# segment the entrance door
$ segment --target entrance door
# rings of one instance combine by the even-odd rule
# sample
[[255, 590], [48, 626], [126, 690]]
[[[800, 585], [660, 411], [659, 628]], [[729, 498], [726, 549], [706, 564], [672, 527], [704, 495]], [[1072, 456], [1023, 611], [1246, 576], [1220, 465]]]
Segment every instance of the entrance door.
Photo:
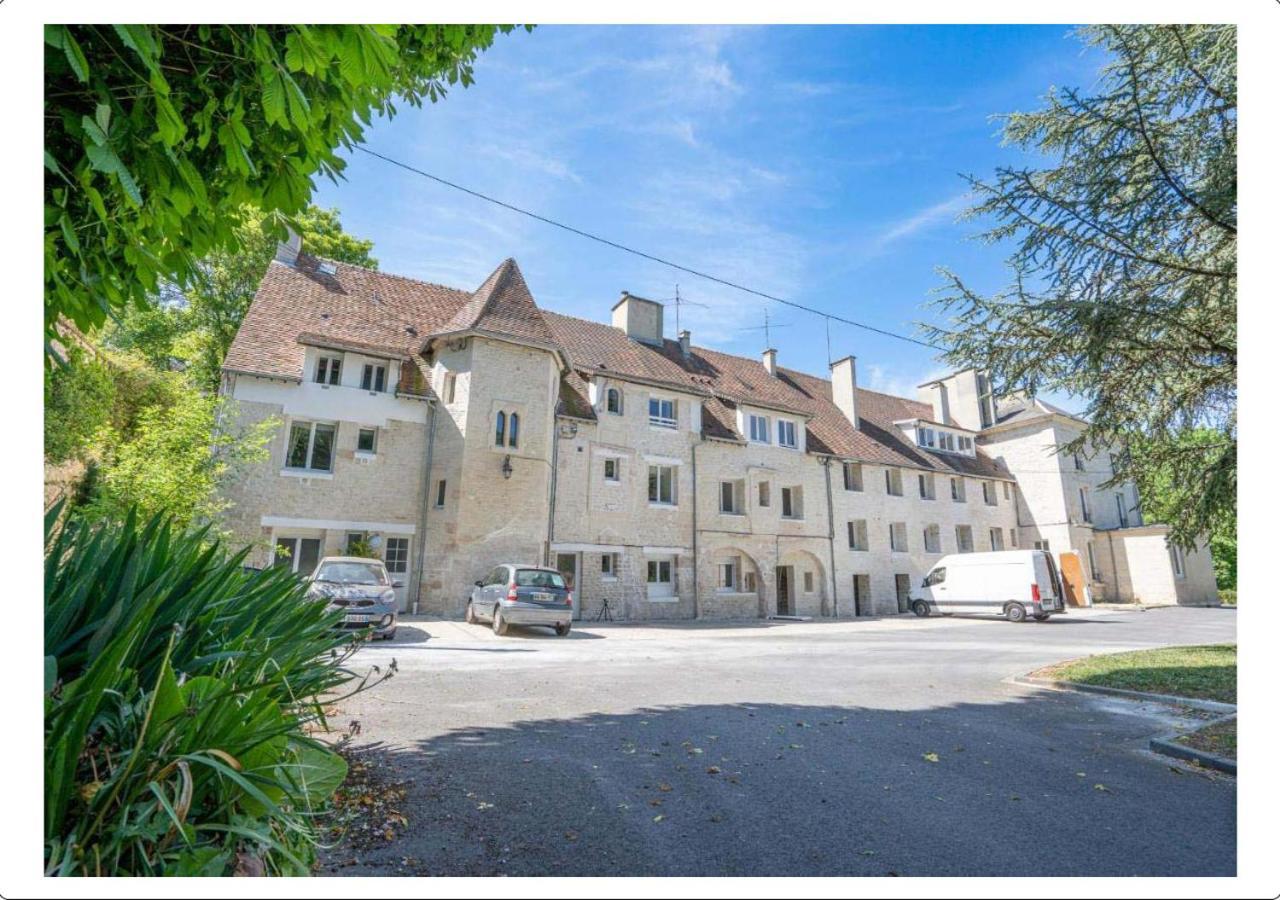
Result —
[[777, 570], [777, 615], [794, 615], [792, 575], [792, 568], [788, 566], [780, 566]]
[[1087, 582], [1079, 554], [1073, 550], [1059, 554], [1059, 562], [1066, 602], [1069, 606], [1080, 607], [1092, 605]]
[[898, 613], [905, 613], [910, 611], [910, 591], [911, 583], [909, 574], [896, 574], [895, 579]]
[[855, 616], [867, 616], [872, 614], [870, 595], [869, 574], [854, 574], [853, 581]]
[[383, 560], [394, 586], [399, 610], [410, 611], [407, 597], [409, 576], [409, 537], [386, 537], [383, 551]]
[[556, 557], [556, 567], [564, 579], [568, 588], [572, 592], [573, 604], [573, 619], [582, 619], [582, 599], [577, 588], [578, 564], [578, 553], [558, 553]]

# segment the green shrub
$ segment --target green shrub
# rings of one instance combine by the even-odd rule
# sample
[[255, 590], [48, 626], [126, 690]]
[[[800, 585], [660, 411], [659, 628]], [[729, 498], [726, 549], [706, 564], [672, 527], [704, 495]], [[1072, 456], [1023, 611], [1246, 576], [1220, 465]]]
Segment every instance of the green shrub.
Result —
[[1220, 602], [1225, 605], [1235, 606], [1237, 603], [1237, 591], [1234, 587], [1230, 589], [1219, 589], [1219, 594]]
[[320, 697], [344, 686], [364, 687], [345, 666], [354, 645], [334, 627], [334, 616], [305, 598], [305, 584], [284, 569], [244, 570], [244, 551], [230, 555], [204, 531], [180, 531], [160, 515], [142, 525], [132, 511], [123, 523], [91, 524], [74, 518], [55, 531], [56, 506], [46, 520], [45, 608], [45, 872], [58, 875], [213, 875], [260, 871], [273, 874], [306, 874], [315, 853], [315, 817], [346, 776], [345, 761], [307, 734], [309, 726], [324, 723]]

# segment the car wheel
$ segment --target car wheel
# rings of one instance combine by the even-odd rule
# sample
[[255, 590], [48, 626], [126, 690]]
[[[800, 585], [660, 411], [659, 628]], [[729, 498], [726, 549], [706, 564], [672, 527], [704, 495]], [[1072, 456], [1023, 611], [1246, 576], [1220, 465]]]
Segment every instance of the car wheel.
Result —
[[1006, 616], [1009, 622], [1019, 623], [1025, 621], [1027, 614], [1025, 607], [1021, 603], [1013, 602], [1006, 607]]
[[923, 600], [915, 600], [912, 605], [912, 611], [919, 617], [928, 617], [930, 614], [929, 604]]
[[1050, 619], [1050, 614], [1046, 613], [1033, 614], [1033, 618], [1038, 622], [1042, 622], [1046, 621]]
[[562, 637], [567, 636], [570, 632], [571, 628], [570, 624], [567, 623], [555, 626], [555, 635]]
[[396, 633], [394, 629], [392, 631], [382, 636], [383, 640], [390, 641], [394, 640]]
[[492, 622], [492, 628], [494, 633], [500, 636], [506, 635], [508, 631], [508, 626], [502, 615], [500, 610], [495, 610]]
[[472, 602], [468, 601], [465, 610], [465, 622], [469, 624], [477, 624], [477, 619]]

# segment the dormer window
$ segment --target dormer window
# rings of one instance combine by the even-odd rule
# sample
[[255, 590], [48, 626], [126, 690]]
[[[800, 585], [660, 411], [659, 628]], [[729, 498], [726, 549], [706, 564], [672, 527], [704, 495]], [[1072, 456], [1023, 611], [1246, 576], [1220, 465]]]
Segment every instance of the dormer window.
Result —
[[748, 414], [749, 435], [751, 442], [769, 444], [770, 442], [770, 436], [769, 419], [763, 416]]
[[793, 449], [797, 447], [796, 432], [796, 427], [793, 421], [780, 419], [778, 422], [778, 442], [779, 446]]
[[316, 367], [314, 381], [321, 384], [332, 385], [338, 385], [340, 380], [341, 357], [323, 355], [318, 357]]
[[381, 392], [385, 391], [386, 375], [386, 365], [365, 364], [362, 377], [361, 388], [368, 391]]
[[616, 388], [609, 388], [606, 393], [606, 411], [615, 415], [622, 415], [623, 409], [623, 404], [621, 391]]
[[921, 426], [916, 429], [917, 442], [918, 446], [932, 448], [936, 447], [936, 435], [934, 429]]

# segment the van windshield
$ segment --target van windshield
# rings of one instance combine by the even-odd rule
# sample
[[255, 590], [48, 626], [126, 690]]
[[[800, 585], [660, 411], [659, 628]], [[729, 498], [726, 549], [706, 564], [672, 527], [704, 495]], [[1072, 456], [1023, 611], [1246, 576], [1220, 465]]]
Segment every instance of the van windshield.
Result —
[[933, 569], [925, 578], [922, 585], [922, 587], [929, 587], [944, 582], [946, 575], [946, 567]]
[[565, 589], [566, 585], [564, 579], [559, 573], [540, 569], [517, 569], [515, 575], [515, 584], [520, 587], [535, 587]]

